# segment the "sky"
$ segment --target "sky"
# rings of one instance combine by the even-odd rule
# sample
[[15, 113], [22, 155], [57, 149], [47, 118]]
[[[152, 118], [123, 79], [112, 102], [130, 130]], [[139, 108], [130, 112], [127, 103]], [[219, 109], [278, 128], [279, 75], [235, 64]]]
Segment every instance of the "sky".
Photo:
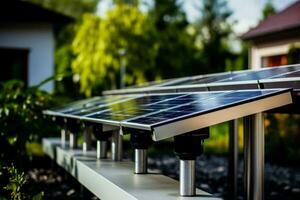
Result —
[[[228, 0], [228, 6], [233, 12], [232, 19], [237, 21], [234, 27], [234, 29], [237, 34], [241, 34], [247, 31], [251, 27], [256, 26], [261, 17], [262, 10], [264, 6], [269, 0]], [[197, 5], [202, 0], [183, 0], [183, 8], [187, 15], [188, 20], [191, 22], [195, 21], [199, 17], [200, 13], [197, 10]], [[285, 8], [297, 0], [271, 0], [272, 3], [277, 11], [279, 11]]]
[[[257, 24], [261, 17], [262, 10], [264, 6], [268, 1], [268, 0], [228, 0], [228, 7], [233, 11], [232, 20], [236, 20], [236, 24], [234, 26], [234, 31], [239, 35], [247, 31], [250, 27], [254, 27]], [[201, 0], [181, 0], [183, 10], [186, 12], [188, 21], [191, 22], [195, 22], [199, 18], [201, 13], [198, 10], [199, 5], [201, 2]], [[276, 10], [279, 11], [285, 8], [297, 0], [269, 0], [272, 2]], [[103, 15], [108, 8], [112, 5], [112, 0], [101, 0], [98, 6], [97, 14]], [[145, 10], [148, 8], [145, 8], [143, 5], [140, 9]], [[142, 2], [148, 2], [152, 0], [142, 0]]]

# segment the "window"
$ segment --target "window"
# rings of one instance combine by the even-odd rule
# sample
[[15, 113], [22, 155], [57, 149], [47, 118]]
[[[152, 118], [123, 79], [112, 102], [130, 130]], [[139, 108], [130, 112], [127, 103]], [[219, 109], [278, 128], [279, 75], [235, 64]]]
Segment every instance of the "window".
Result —
[[26, 49], [2, 48], [0, 46], [0, 71], [1, 69], [0, 78], [0, 82], [2, 82], [13, 79], [18, 79], [24, 81], [26, 85], [27, 83], [28, 62], [28, 55], [29, 51], [30, 50]]
[[276, 66], [285, 65], [287, 64], [287, 55], [283, 54], [285, 55], [277, 55], [273, 56], [263, 57], [261, 63], [262, 61], [262, 66], [265, 67], [272, 67]]

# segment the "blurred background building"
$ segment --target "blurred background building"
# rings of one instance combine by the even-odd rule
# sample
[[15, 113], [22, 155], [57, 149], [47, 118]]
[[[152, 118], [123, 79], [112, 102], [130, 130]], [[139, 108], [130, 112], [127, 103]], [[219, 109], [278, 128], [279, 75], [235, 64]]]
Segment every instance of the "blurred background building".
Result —
[[252, 69], [256, 69], [262, 67], [270, 67], [282, 65], [286, 65], [292, 63], [300, 63], [300, 52], [296, 53], [291, 59], [296, 61], [288, 61], [288, 55], [292, 48], [296, 48], [300, 46], [300, 1], [296, 1], [296, 2], [285, 9], [275, 14], [270, 16], [264, 20], [255, 27], [250, 29], [249, 31], [242, 35], [242, 39], [250, 42], [251, 46], [249, 49], [249, 65]]
[[[24, 81], [29, 86], [35, 85], [49, 77], [54, 76], [54, 53], [55, 43], [54, 30], [56, 26], [60, 26], [71, 21], [71, 18], [64, 15], [28, 2], [18, 1], [5, 1], [1, 3], [0, 10], [0, 55], [1, 65], [0, 81], [4, 81], [12, 79], [18, 79]], [[49, 82], [41, 87], [47, 91], [53, 91], [54, 87], [54, 82]]]

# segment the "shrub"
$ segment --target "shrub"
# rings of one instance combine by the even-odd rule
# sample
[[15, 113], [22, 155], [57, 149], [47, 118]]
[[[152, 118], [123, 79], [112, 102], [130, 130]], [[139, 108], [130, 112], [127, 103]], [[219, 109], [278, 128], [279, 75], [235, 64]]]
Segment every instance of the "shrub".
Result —
[[52, 99], [50, 95], [45, 92], [38, 89], [38, 86], [32, 87], [26, 87], [23, 82], [16, 80], [11, 80], [0, 85], [0, 147], [0, 159], [3, 165], [7, 166], [14, 163], [17, 168], [24, 167], [24, 161], [28, 160], [28, 157], [26, 153], [26, 143], [30, 141], [39, 140], [41, 136], [49, 134], [53, 129], [44, 116], [43, 117], [42, 110], [43, 110], [52, 103]]

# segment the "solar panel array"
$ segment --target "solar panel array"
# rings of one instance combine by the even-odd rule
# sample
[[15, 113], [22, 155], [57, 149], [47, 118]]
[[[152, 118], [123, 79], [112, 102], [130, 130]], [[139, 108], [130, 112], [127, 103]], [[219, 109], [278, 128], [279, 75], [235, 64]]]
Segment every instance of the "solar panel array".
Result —
[[[271, 89], [267, 90], [252, 90], [230, 91], [206, 92], [183, 93], [165, 94], [140, 95], [114, 96], [95, 97], [84, 101], [75, 102], [64, 107], [56, 108], [45, 112], [46, 114], [68, 118], [72, 118], [80, 120], [116, 126], [146, 130], [151, 131], [155, 128], [167, 124], [177, 123], [179, 121], [212, 112], [229, 107], [238, 106], [250, 102], [256, 101], [262, 98], [266, 98], [284, 93], [288, 94], [291, 90], [281, 89]], [[225, 115], [223, 119], [227, 119]]]
[[[295, 90], [300, 89], [300, 65], [294, 65], [274, 68], [267, 68], [259, 70], [248, 70], [233, 72], [229, 72], [167, 80], [156, 83], [146, 84], [146, 87], [129, 88], [124, 90], [113, 91], [124, 95], [111, 95], [92, 98], [75, 102], [62, 107], [54, 108], [45, 112], [45, 114], [104, 124], [132, 128], [140, 129], [157, 132], [157, 127], [162, 127], [166, 125], [173, 124], [197, 117], [217, 112], [219, 110], [236, 107], [246, 110], [242, 112], [236, 111], [229, 116], [241, 117], [247, 115], [254, 114], [253, 112], [263, 111], [291, 103], [291, 90], [278, 88], [288, 87]], [[189, 130], [188, 126], [194, 127], [194, 124], [180, 124], [183, 129], [179, 128], [181, 132]], [[250, 110], [246, 107], [240, 107], [250, 102], [254, 102], [257, 106]], [[274, 102], [262, 103], [261, 99], [269, 99], [274, 97]], [[284, 94], [288, 96], [283, 96], [278, 100], [276, 96]], [[224, 116], [224, 120], [230, 120], [230, 117]], [[211, 123], [219, 123], [221, 119]], [[272, 88], [263, 90], [259, 88]], [[175, 132], [180, 132], [177, 130], [171, 130]], [[158, 138], [165, 138], [159, 135]], [[249, 90], [252, 87], [256, 89]], [[146, 91], [151, 94], [145, 94]], [[154, 93], [162, 91], [157, 94]], [[130, 94], [135, 93], [141, 94]]]

